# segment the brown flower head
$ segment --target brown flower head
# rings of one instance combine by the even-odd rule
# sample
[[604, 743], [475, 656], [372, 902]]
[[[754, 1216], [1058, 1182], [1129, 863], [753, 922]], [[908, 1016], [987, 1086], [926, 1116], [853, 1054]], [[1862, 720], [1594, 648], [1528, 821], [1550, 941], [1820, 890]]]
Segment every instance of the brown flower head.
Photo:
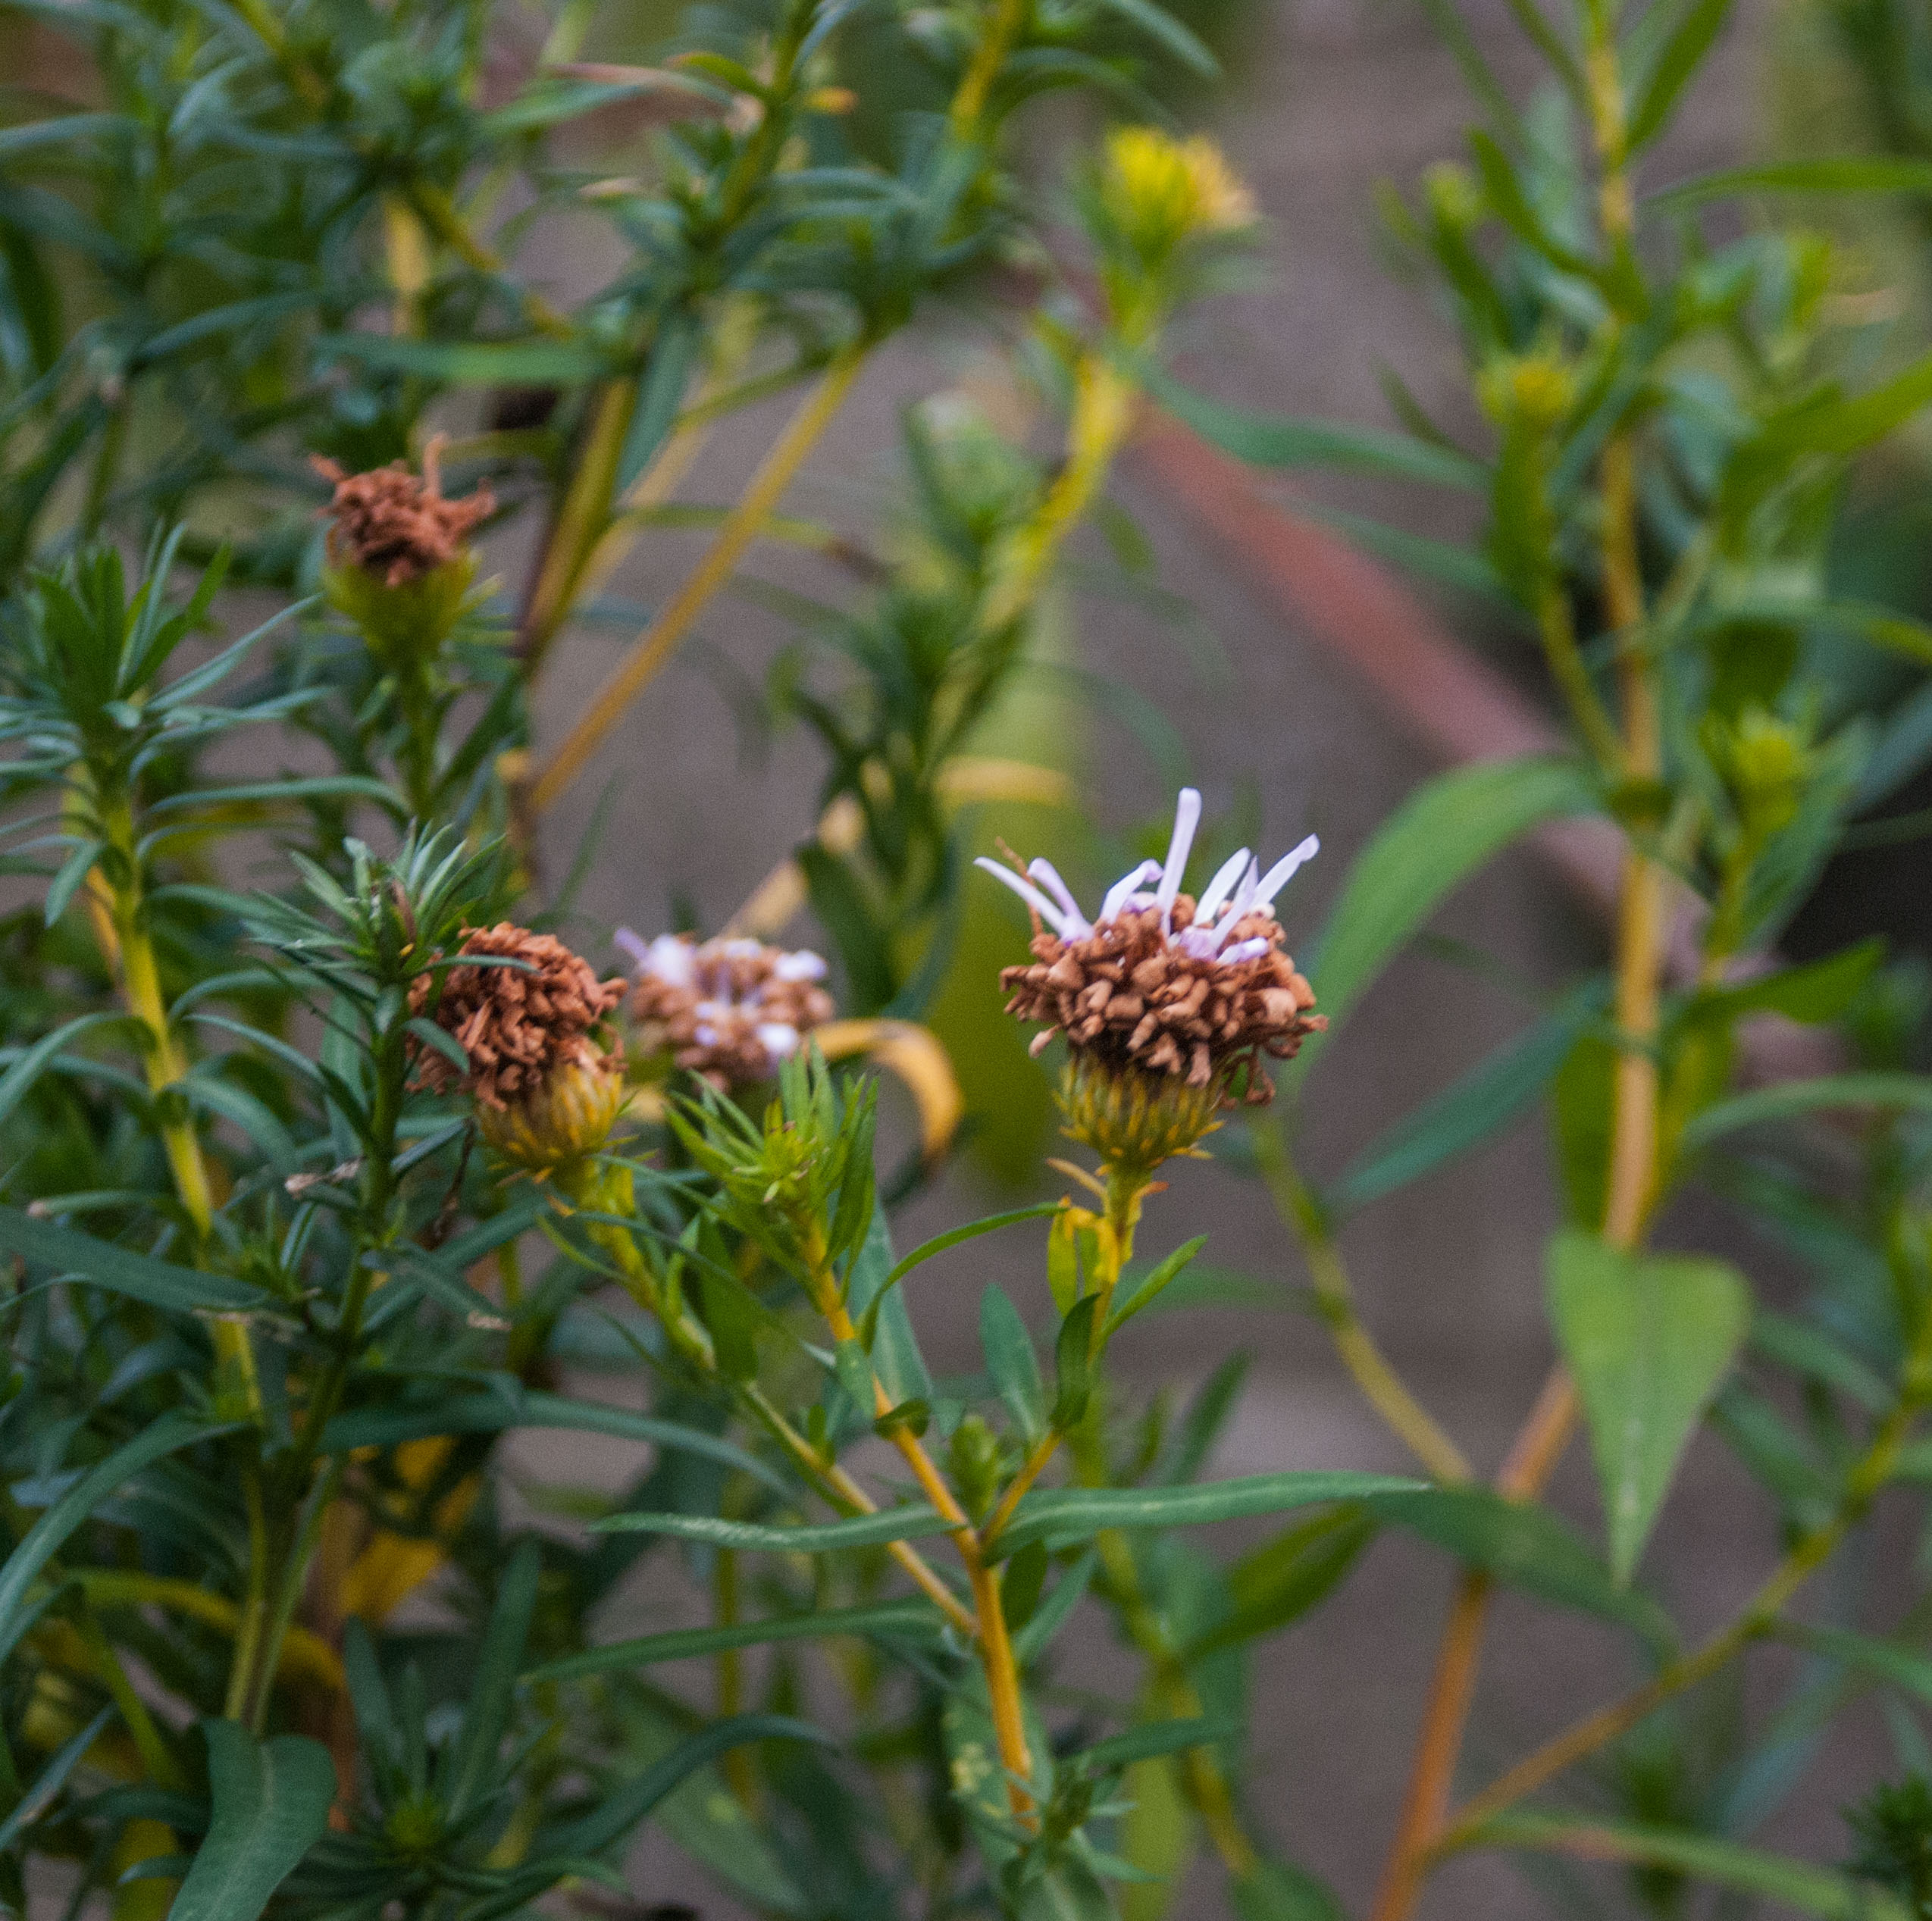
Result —
[[445, 499], [440, 491], [440, 438], [425, 447], [420, 479], [401, 461], [371, 472], [349, 474], [337, 462], [317, 455], [312, 459], [315, 469], [335, 483], [335, 492], [326, 512], [330, 521], [326, 546], [331, 565], [374, 575], [391, 589], [415, 581], [464, 556], [471, 533], [493, 510], [493, 497], [485, 487], [459, 502]]
[[677, 1065], [699, 1072], [719, 1087], [768, 1080], [800, 1044], [807, 1031], [832, 1018], [834, 1006], [821, 984], [828, 971], [822, 958], [809, 952], [789, 952], [747, 938], [720, 938], [699, 945], [687, 937], [665, 935], [647, 943], [627, 928], [615, 937], [637, 965], [632, 1009], [640, 1027], [640, 1040], [649, 1053], [669, 1053]]
[[1197, 902], [1179, 888], [1200, 814], [1200, 795], [1191, 789], [1182, 790], [1166, 863], [1143, 862], [1110, 889], [1097, 921], [1088, 923], [1051, 864], [1036, 859], [1023, 875], [983, 858], [979, 864], [1021, 894], [1034, 915], [1033, 963], [1002, 971], [1009, 1013], [1044, 1025], [1032, 1051], [1063, 1033], [1081, 1068], [1166, 1078], [1223, 1103], [1238, 1068], [1246, 1068], [1245, 1099], [1258, 1103], [1273, 1096], [1265, 1060], [1292, 1057], [1306, 1034], [1323, 1027], [1309, 982], [1295, 970], [1273, 909], [1275, 895], [1318, 846], [1311, 836], [1264, 876], [1245, 848], [1224, 864]]
[[411, 1040], [416, 1085], [439, 1092], [456, 1083], [466, 1086], [484, 1109], [503, 1113], [537, 1100], [562, 1068], [600, 1069], [613, 1061], [592, 1039], [593, 1032], [623, 998], [626, 984], [619, 978], [600, 981], [590, 965], [556, 939], [504, 921], [490, 929], [465, 929], [459, 955], [492, 959], [495, 965], [449, 967], [442, 975], [439, 995], [434, 976], [419, 976], [410, 989], [412, 1012], [428, 1015], [465, 1050], [468, 1065], [462, 1072], [434, 1048]]

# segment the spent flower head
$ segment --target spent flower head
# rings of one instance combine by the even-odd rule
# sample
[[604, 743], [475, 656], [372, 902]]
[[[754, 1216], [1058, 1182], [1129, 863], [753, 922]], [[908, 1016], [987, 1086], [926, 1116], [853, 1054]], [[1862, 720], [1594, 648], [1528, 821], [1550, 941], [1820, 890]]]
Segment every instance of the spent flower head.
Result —
[[583, 1073], [616, 1081], [619, 1056], [597, 1044], [597, 1032], [626, 991], [622, 980], [599, 981], [590, 965], [555, 938], [505, 921], [490, 928], [464, 928], [457, 962], [411, 983], [411, 1013], [428, 1017], [452, 1037], [466, 1059], [462, 1069], [437, 1047], [411, 1037], [417, 1085], [438, 1092], [459, 1084], [474, 1095], [484, 1120], [518, 1110], [531, 1118], [533, 1103], [548, 1101], [573, 1122], [600, 1105], [588, 1087], [571, 1092], [556, 1084], [560, 1075]]
[[1253, 1104], [1272, 1097], [1265, 1061], [1292, 1056], [1305, 1035], [1323, 1027], [1313, 991], [1286, 952], [1273, 903], [1288, 881], [1319, 849], [1312, 835], [1265, 873], [1245, 847], [1223, 864], [1197, 901], [1179, 887], [1201, 811], [1198, 792], [1182, 790], [1166, 862], [1141, 862], [1114, 884], [1090, 922], [1050, 862], [1036, 859], [1022, 874], [983, 857], [977, 863], [1022, 896], [1034, 918], [1033, 962], [1002, 971], [1009, 1013], [1043, 1025], [1032, 1047], [1036, 1055], [1059, 1033], [1073, 1054], [1063, 1100], [1075, 1134], [1109, 1159], [1130, 1150], [1147, 1159], [1160, 1135], [1160, 1158], [1182, 1150], [1211, 1125], [1216, 1109], [1240, 1097]]
[[747, 938], [719, 937], [700, 945], [689, 937], [666, 934], [648, 942], [624, 928], [615, 937], [635, 964], [631, 1005], [643, 1052], [669, 1056], [677, 1066], [695, 1072], [720, 1090], [769, 1080], [798, 1050], [808, 1032], [831, 1018], [836, 1010], [823, 986], [827, 964], [816, 953], [785, 950]]

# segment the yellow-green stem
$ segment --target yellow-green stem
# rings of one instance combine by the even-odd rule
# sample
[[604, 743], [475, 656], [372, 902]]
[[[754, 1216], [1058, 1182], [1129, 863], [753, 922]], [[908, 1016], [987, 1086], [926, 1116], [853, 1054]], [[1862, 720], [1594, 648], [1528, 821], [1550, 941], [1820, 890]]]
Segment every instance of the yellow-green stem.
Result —
[[726, 582], [842, 402], [867, 356], [868, 344], [860, 342], [841, 352], [768, 452], [757, 473], [722, 526], [706, 555], [599, 690], [560, 747], [539, 774], [530, 791], [529, 807], [539, 815], [572, 784], [600, 743], [663, 665], [712, 596]]
[[978, 134], [994, 83], [1019, 35], [1025, 20], [1028, 0], [995, 0], [993, 16], [957, 90], [949, 111], [949, 124], [955, 137], [969, 140]]

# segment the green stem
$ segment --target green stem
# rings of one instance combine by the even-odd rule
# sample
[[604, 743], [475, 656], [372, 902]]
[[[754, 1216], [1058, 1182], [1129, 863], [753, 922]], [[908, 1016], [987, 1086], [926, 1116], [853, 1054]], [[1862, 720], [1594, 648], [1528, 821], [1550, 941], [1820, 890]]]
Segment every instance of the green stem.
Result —
[[264, 1634], [268, 1600], [268, 1541], [259, 1467], [251, 1463], [243, 1471], [243, 1491], [249, 1541], [249, 1573], [240, 1620], [233, 1649], [223, 1716], [228, 1720], [240, 1722], [245, 1719]]

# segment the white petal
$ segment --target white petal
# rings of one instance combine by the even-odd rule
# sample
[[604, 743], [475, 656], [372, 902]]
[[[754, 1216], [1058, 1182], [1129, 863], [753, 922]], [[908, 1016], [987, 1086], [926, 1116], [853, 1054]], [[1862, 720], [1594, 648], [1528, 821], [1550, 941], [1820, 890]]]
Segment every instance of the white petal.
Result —
[[781, 981], [817, 981], [825, 978], [828, 972], [827, 964], [821, 956], [807, 950], [783, 953], [773, 965], [772, 978]]
[[1057, 934], [1064, 935], [1066, 923], [1063, 912], [1025, 878], [991, 857], [976, 857], [975, 865], [1005, 884], [1039, 915], [1040, 918]]
[[629, 956], [634, 966], [640, 970], [647, 965], [650, 945], [628, 927], [621, 927], [615, 931], [613, 943]]
[[1157, 896], [1164, 926], [1167, 925], [1173, 903], [1178, 893], [1201, 812], [1201, 797], [1198, 790], [1182, 788], [1177, 798], [1175, 824]]
[[1213, 950], [1217, 952], [1238, 921], [1252, 909], [1254, 893], [1258, 878], [1258, 863], [1251, 858], [1239, 884], [1235, 887], [1213, 933]]
[[1251, 938], [1238, 942], [1227, 948], [1219, 957], [1222, 964], [1232, 965], [1248, 959], [1258, 957], [1270, 950], [1272, 942], [1266, 938]]
[[1083, 938], [1091, 931], [1069, 889], [1051, 862], [1041, 857], [1032, 861], [1028, 869], [1029, 874], [1054, 895], [1065, 911], [1064, 937], [1071, 939]]
[[1276, 896], [1299, 868], [1314, 858], [1319, 850], [1319, 838], [1311, 834], [1276, 865], [1261, 881], [1257, 890], [1255, 906], [1263, 911], [1271, 909]]
[[1173, 945], [1185, 954], [1194, 958], [1204, 959], [1213, 958], [1220, 944], [1220, 937], [1208, 928], [1194, 925], [1172, 937]]
[[1163, 870], [1151, 859], [1143, 862], [1114, 884], [1107, 895], [1096, 925], [1110, 921], [1119, 915], [1145, 881], [1158, 878]]
[[1196, 906], [1195, 925], [1204, 927], [1211, 921], [1217, 910], [1227, 898], [1252, 857], [1251, 850], [1244, 847], [1228, 859], [1214, 876]]
[[774, 1062], [789, 1058], [797, 1050], [800, 1039], [797, 1030], [788, 1023], [761, 1023], [755, 1030], [756, 1037]]
[[690, 987], [695, 978], [695, 950], [690, 940], [666, 934], [634, 950], [640, 973], [653, 976], [673, 987]]

